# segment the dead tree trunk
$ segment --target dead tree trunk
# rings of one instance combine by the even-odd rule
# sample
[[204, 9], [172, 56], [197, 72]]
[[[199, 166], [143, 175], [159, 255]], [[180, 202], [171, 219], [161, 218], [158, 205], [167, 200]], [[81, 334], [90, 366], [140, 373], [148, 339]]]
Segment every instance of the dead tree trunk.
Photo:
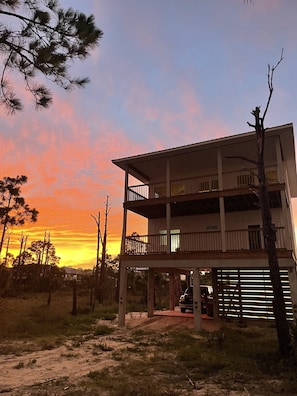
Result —
[[75, 278], [72, 282], [73, 292], [72, 307], [72, 311], [71, 313], [74, 317], [77, 313], [77, 283]]
[[281, 62], [283, 58], [283, 50], [280, 59], [276, 65], [272, 67], [268, 66], [268, 74], [267, 72], [268, 82], [269, 94], [265, 110], [262, 117], [260, 117], [260, 107], [256, 107], [252, 112], [255, 121], [254, 125], [247, 123], [255, 129], [257, 145], [258, 190], [259, 200], [263, 227], [263, 234], [270, 272], [270, 276], [274, 298], [273, 305], [279, 348], [281, 353], [284, 358], [288, 358], [292, 350], [290, 332], [286, 314], [286, 310], [278, 262], [276, 247], [276, 239], [275, 228], [273, 224], [269, 202], [265, 172], [264, 156], [265, 140], [265, 131], [264, 122], [270, 103], [273, 92], [273, 79], [274, 71]]
[[260, 118], [260, 108], [256, 107], [252, 113], [255, 118], [255, 125], [252, 126], [255, 128], [256, 135], [258, 156], [257, 162], [258, 170], [258, 188], [259, 202], [261, 213], [263, 228], [263, 234], [266, 252], [267, 252], [270, 275], [274, 298], [273, 306], [280, 352], [284, 358], [288, 357], [291, 351], [291, 340], [289, 327], [286, 315], [286, 310], [278, 262], [276, 247], [276, 239], [275, 228], [272, 221], [265, 173], [264, 154], [265, 130], [263, 122], [264, 118]]
[[95, 300], [98, 299], [99, 289], [99, 267], [100, 259], [99, 261], [100, 247], [101, 236], [100, 227], [100, 213], [99, 211], [97, 217], [93, 215], [91, 215], [94, 219], [96, 223], [97, 227], [97, 241], [96, 258], [95, 277], [94, 294], [91, 298], [91, 303], [93, 312], [95, 309]]
[[102, 249], [101, 264], [99, 282], [99, 297], [98, 299], [101, 304], [104, 302], [105, 293], [106, 269], [106, 255], [107, 235], [107, 225], [109, 209], [109, 205], [108, 201], [109, 197], [107, 195], [107, 198], [105, 208], [105, 217], [104, 234], [102, 244]]

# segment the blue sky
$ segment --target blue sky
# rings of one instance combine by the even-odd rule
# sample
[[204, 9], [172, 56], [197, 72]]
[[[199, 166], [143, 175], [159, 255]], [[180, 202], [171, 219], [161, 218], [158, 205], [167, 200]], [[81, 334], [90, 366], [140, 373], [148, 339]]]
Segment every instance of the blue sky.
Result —
[[[54, 95], [54, 102], [50, 109], [36, 112], [28, 96], [22, 114], [8, 116], [2, 111], [0, 145], [2, 163], [2, 177], [25, 173], [29, 179], [24, 194], [29, 204], [40, 211], [39, 221], [32, 227], [25, 228], [31, 240], [42, 239], [45, 230], [50, 231], [62, 265], [94, 265], [96, 253], [96, 226], [90, 215], [104, 210], [106, 195], [110, 195], [109, 238], [110, 253], [118, 253], [122, 224], [123, 174], [111, 163], [113, 159], [249, 131], [247, 121], [252, 122], [251, 110], [260, 104], [264, 110], [268, 96], [267, 64], [276, 65], [284, 48], [284, 58], [275, 73], [273, 98], [266, 120], [267, 127], [293, 122], [296, 126], [297, 58], [297, 2], [293, 0], [253, 0], [252, 4], [239, 0], [70, 0], [61, 0], [61, 5], [94, 14], [97, 25], [105, 32], [100, 44], [86, 61], [74, 63], [72, 71], [73, 75], [90, 76], [91, 82], [86, 88], [67, 93], [49, 83]], [[15, 228], [13, 235], [17, 241], [21, 230]], [[16, 79], [18, 89], [22, 89], [21, 83]]]

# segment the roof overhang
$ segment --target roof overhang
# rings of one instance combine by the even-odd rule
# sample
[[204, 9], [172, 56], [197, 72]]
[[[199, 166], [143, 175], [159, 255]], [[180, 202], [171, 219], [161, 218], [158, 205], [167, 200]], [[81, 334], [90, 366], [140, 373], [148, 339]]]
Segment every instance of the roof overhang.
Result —
[[[139, 180], [143, 183], [147, 183], [166, 170], [165, 162], [169, 157], [173, 165], [178, 164], [179, 169], [186, 164], [185, 158], [189, 166], [193, 166], [195, 159], [200, 159], [203, 164], [203, 159], [215, 163], [217, 162], [216, 155], [218, 148], [232, 149], [233, 145], [243, 145], [254, 149], [254, 153], [256, 152], [255, 131], [244, 133], [178, 147], [122, 158], [112, 160], [113, 163]], [[291, 191], [292, 197], [297, 197], [297, 183], [294, 136], [293, 124], [291, 123], [266, 129], [266, 139], [279, 136], [283, 159], [287, 165], [287, 170]], [[251, 151], [247, 148], [249, 155]]]

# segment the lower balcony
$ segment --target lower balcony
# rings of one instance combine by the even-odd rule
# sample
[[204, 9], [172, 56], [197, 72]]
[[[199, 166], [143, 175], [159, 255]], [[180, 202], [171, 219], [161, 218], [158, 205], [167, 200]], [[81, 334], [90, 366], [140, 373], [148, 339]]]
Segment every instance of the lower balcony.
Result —
[[[134, 234], [125, 238], [125, 251], [124, 255], [137, 256], [141, 255], [170, 254], [197, 253], [218, 252], [264, 252], [264, 247], [263, 232], [259, 227], [254, 229], [244, 229], [230, 230], [225, 232], [225, 248], [223, 249], [222, 235], [220, 231], [197, 232], [189, 233], [171, 233], [170, 238], [165, 234], [142, 235]], [[276, 228], [276, 246], [277, 250], [287, 250], [291, 251], [291, 246], [288, 246], [288, 242], [285, 237], [285, 227]], [[169, 241], [170, 246], [167, 246]]]

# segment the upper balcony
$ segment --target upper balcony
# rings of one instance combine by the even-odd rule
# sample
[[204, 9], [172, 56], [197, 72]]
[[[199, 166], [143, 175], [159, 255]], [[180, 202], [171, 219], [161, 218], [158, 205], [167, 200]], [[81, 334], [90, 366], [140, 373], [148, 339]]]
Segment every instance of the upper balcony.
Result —
[[[258, 209], [259, 205], [256, 190], [258, 184], [256, 175], [257, 169], [251, 169], [247, 170], [242, 170], [226, 172], [222, 174], [222, 181], [223, 189], [219, 190], [218, 174], [211, 174], [207, 176], [180, 179], [170, 181], [170, 195], [166, 197], [166, 181], [155, 183], [128, 186], [126, 208], [147, 218], [161, 218], [166, 216], [166, 203], [171, 202], [171, 216], [190, 215], [212, 213], [219, 213], [219, 196], [224, 197], [225, 212], [248, 210]], [[276, 166], [271, 166], [266, 168], [266, 177], [271, 208], [281, 207], [280, 191], [284, 189], [284, 184], [279, 183], [277, 176], [277, 170]]]

